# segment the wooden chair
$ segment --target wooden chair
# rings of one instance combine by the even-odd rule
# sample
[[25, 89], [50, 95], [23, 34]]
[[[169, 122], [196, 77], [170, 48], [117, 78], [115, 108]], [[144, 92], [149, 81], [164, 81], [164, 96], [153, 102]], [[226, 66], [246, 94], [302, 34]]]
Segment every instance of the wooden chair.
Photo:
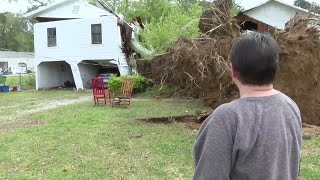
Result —
[[131, 97], [133, 89], [133, 80], [131, 79], [126, 79], [122, 84], [121, 90], [117, 92], [118, 91], [112, 91], [112, 107], [117, 106], [122, 106], [126, 107], [131, 105]]
[[102, 102], [98, 100], [103, 100], [104, 105], [106, 105], [108, 101], [109, 105], [111, 102], [110, 94], [110, 90], [105, 88], [104, 83], [102, 78], [92, 78], [91, 81], [91, 85], [93, 92], [93, 96], [95, 105], [100, 105], [100, 102]]

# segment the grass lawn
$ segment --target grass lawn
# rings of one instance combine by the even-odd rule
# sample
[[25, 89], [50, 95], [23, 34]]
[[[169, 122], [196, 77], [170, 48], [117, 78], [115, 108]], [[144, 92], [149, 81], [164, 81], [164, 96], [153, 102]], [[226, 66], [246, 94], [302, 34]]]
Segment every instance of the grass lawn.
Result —
[[304, 143], [303, 153], [302, 166], [302, 179], [305, 180], [319, 180], [320, 178], [320, 135], [309, 140], [305, 140]]
[[[196, 110], [203, 110], [207, 109], [199, 102], [173, 101], [166, 101], [147, 99], [138, 99], [133, 102], [133, 106], [128, 108], [94, 107], [93, 102], [89, 101], [49, 109], [7, 120], [1, 114], [11, 115], [6, 111], [13, 113], [19, 112], [12, 108], [24, 108], [28, 110], [37, 109], [39, 104], [47, 105], [58, 100], [68, 102], [92, 96], [90, 92], [61, 91], [33, 91], [18, 93], [0, 94], [1, 103], [0, 108], [0, 125], [8, 125], [12, 129], [7, 131], [0, 131], [0, 177], [6, 179], [191, 179], [193, 172], [192, 147], [195, 137], [196, 131], [186, 128], [184, 124], [139, 124], [135, 119], [168, 116], [194, 114]], [[320, 137], [318, 136], [304, 142], [304, 148], [302, 172], [303, 179], [320, 179]], [[32, 126], [25, 122], [38, 122]]]

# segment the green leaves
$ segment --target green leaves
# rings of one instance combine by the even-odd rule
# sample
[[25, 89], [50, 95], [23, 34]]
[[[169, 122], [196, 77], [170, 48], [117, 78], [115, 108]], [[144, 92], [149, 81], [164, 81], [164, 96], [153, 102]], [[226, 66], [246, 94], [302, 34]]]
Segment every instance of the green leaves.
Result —
[[24, 18], [20, 15], [7, 12], [5, 13], [0, 14], [0, 48], [7, 49], [14, 51], [29, 51], [27, 52], [33, 51], [34, 47], [33, 46], [33, 32], [32, 25]]
[[[120, 5], [118, 8], [118, 12], [126, 15], [126, 20], [130, 22], [133, 18], [134, 19], [139, 16], [143, 19], [144, 23], [147, 25], [145, 30], [141, 33], [142, 41], [142, 46], [143, 46], [150, 50], [153, 50], [155, 54], [160, 54], [164, 52], [174, 43], [181, 37], [186, 37], [191, 38], [199, 36], [198, 30], [198, 26], [201, 14], [205, 10], [212, 4], [210, 2], [194, 0], [142, 0], [134, 1], [132, 0], [127, 3], [127, 0], [120, 0]], [[234, 15], [238, 13], [241, 8], [235, 4], [233, 11]], [[151, 57], [143, 57], [147, 59]], [[127, 6], [128, 8], [126, 12]]]
[[197, 4], [193, 4], [187, 11], [183, 8], [177, 4], [173, 4], [169, 9], [166, 15], [163, 16], [159, 19], [153, 19], [148, 25], [146, 30], [142, 33], [143, 45], [149, 49], [154, 49], [156, 53], [161, 53], [167, 50], [168, 47], [174, 43], [181, 37], [198, 37], [198, 25], [202, 11], [202, 7]]

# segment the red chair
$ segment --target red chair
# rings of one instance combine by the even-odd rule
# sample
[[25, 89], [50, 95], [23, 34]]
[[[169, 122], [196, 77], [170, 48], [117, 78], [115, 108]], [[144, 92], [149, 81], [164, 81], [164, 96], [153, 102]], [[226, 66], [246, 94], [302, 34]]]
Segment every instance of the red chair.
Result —
[[103, 100], [104, 105], [106, 105], [108, 100], [109, 105], [111, 102], [110, 93], [109, 89], [106, 89], [104, 85], [103, 79], [101, 78], [92, 78], [91, 81], [91, 85], [93, 92], [93, 96], [95, 105], [100, 105], [100, 102], [102, 102], [98, 100]]

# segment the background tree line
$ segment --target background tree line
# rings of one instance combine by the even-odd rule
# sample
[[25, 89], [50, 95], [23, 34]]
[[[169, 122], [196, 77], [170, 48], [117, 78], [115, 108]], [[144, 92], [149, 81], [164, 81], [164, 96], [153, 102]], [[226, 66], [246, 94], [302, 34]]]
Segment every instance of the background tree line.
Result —
[[[33, 52], [34, 50], [33, 23], [24, 18], [22, 14], [18, 13], [17, 14], [9, 12], [3, 12], [5, 13], [0, 13], [0, 49], [4, 50], [19, 51]], [[28, 0], [28, 1], [31, 5], [32, 6], [28, 8], [27, 12], [33, 11], [34, 10], [51, 2], [51, 0]], [[18, 1], [16, 0], [8, 0], [9, 2], [14, 1]]]
[[5, 12], [0, 14], [0, 48], [15, 51], [22, 51], [31, 52], [34, 50], [33, 39], [33, 31], [32, 24], [28, 22], [25, 18], [18, 14], [14, 14], [9, 12]]
[[304, 9], [309, 10], [315, 13], [320, 14], [320, 5], [315, 3], [311, 3], [305, 0], [295, 0], [294, 3], [295, 6], [300, 7]]

